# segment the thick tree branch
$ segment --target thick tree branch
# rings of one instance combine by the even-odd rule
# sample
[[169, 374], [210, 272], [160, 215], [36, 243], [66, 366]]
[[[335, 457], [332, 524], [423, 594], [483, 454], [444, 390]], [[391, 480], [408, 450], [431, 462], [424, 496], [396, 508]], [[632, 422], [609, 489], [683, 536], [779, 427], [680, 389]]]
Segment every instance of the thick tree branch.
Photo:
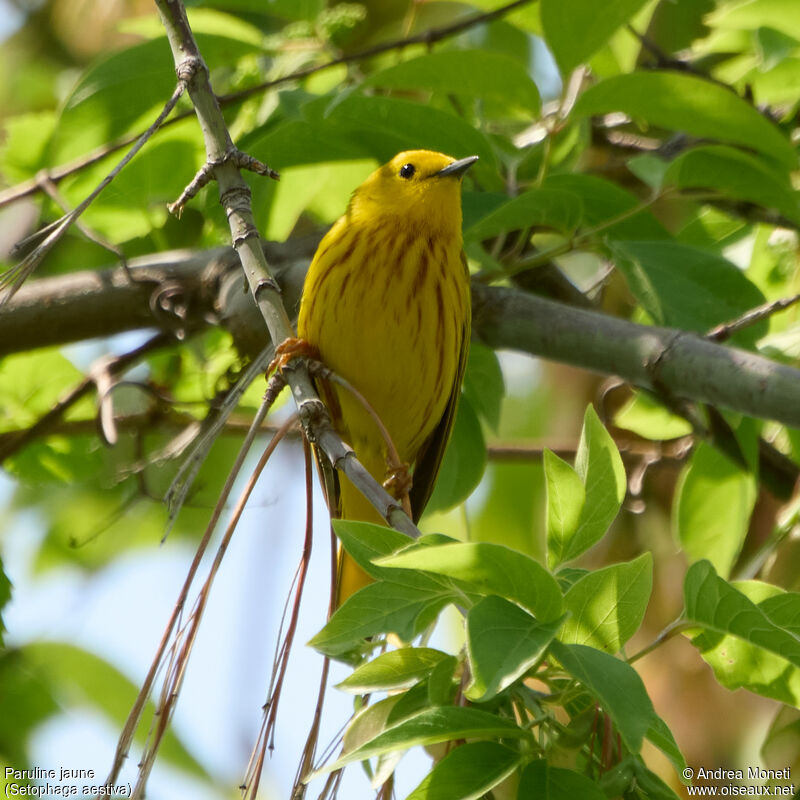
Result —
[[[692, 399], [800, 428], [800, 370], [780, 364], [753, 353], [715, 343], [684, 331], [638, 324], [597, 312], [551, 301], [513, 289], [488, 286], [473, 282], [473, 328], [477, 338], [492, 347], [520, 351], [606, 375], [617, 375], [633, 385], [678, 398]], [[221, 249], [198, 253], [173, 253], [131, 261], [130, 270], [135, 282], [130, 284], [121, 268], [84, 272], [27, 283], [0, 315], [0, 353], [19, 352], [63, 342], [46, 330], [53, 327], [70, 341], [77, 339], [73, 332], [82, 326], [91, 335], [109, 335], [131, 329], [159, 327], [162, 323], [153, 318], [149, 300], [155, 279], [183, 286], [185, 293], [194, 297], [192, 320], [218, 316], [237, 338], [263, 342], [263, 323], [252, 300], [241, 293], [241, 278], [232, 278], [233, 289], [219, 278], [220, 256], [231, 251]], [[300, 242], [268, 243], [265, 248], [280, 266], [276, 276], [290, 298], [296, 298], [316, 238]]]
[[673, 329], [641, 325], [592, 311], [569, 307], [509, 289], [474, 284], [473, 289], [474, 329], [481, 340], [492, 347], [518, 349], [602, 374], [617, 375], [633, 385], [678, 398], [687, 398], [762, 418], [773, 419], [794, 427], [800, 426], [800, 370], [779, 364], [756, 354], [735, 348], [723, 347], [691, 333]]

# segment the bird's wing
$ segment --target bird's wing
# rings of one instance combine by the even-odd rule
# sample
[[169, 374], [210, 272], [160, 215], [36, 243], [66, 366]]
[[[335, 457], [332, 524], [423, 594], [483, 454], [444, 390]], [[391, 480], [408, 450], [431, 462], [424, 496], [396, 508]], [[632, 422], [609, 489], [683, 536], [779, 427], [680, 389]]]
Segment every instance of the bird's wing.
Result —
[[419, 520], [431, 496], [454, 423], [466, 366], [471, 328], [469, 312], [462, 328], [462, 339], [456, 378], [443, 415], [439, 423], [420, 449], [413, 472], [413, 482], [409, 495], [414, 523]]

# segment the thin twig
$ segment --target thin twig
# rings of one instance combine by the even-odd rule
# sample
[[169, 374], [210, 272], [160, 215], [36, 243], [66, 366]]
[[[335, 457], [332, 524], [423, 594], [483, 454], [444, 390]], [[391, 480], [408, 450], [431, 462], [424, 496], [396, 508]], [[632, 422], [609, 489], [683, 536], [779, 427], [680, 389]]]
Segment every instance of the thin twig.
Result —
[[[0, 440], [0, 463], [34, 440], [44, 436], [55, 429], [62, 421], [64, 416], [78, 401], [91, 392], [96, 385], [97, 372], [90, 368], [88, 375], [82, 380], [31, 426], [8, 437]], [[104, 374], [113, 376], [122, 372], [145, 355], [174, 341], [170, 334], [163, 332], [155, 335], [138, 347], [126, 353], [104, 362]]]
[[[518, 8], [531, 3], [536, 0], [517, 0], [492, 11], [478, 14], [450, 25], [430, 29], [414, 36], [391, 40], [359, 51], [341, 56], [324, 63], [301, 69], [269, 81], [265, 81], [243, 90], [219, 96], [219, 105], [224, 106], [238, 103], [252, 96], [284, 84], [305, 78], [340, 65], [362, 61], [377, 55], [394, 50], [400, 50], [417, 43], [432, 44], [459, 34], [470, 28], [496, 20]], [[50, 181], [56, 183], [136, 141], [140, 134], [134, 134], [116, 140], [66, 164], [48, 169], [46, 173]], [[18, 200], [36, 193], [42, 189], [36, 177], [11, 187], [0, 193], [0, 208]], [[187, 110], [176, 115], [161, 127], [166, 127], [191, 117], [195, 111]]]
[[120, 161], [82, 202], [71, 211], [46, 228], [47, 233], [46, 238], [31, 251], [23, 260], [0, 276], [0, 290], [6, 290], [0, 297], [0, 307], [9, 300], [48, 253], [63, 236], [71, 226], [93, 201], [114, 179], [159, 128], [170, 113], [185, 90], [185, 82], [179, 81], [172, 95], [152, 125], [138, 138], [133, 146]]
[[111, 769], [105, 783], [116, 784], [121, 768], [126, 757], [157, 674], [160, 669], [174, 629], [184, 609], [190, 588], [196, 576], [201, 562], [237, 477], [256, 437], [260, 433], [261, 425], [270, 409], [265, 401], [260, 407], [253, 420], [223, 487], [206, 529], [200, 541], [151, 665], [120, 735]]
[[692, 627], [692, 624], [684, 619], [678, 619], [669, 624], [656, 638], [654, 641], [631, 656], [627, 659], [628, 663], [633, 663], [656, 649], [675, 636]]
[[765, 319], [775, 313], [790, 307], [800, 301], [800, 293], [787, 298], [783, 298], [763, 304], [744, 313], [736, 319], [717, 325], [706, 334], [706, 338], [717, 343], [727, 340], [736, 333]]

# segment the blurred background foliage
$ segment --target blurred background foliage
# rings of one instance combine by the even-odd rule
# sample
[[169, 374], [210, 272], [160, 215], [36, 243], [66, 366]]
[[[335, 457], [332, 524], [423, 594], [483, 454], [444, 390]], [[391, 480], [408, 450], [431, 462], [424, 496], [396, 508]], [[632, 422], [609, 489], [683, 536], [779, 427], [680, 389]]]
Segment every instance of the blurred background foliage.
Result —
[[[266, 238], [281, 241], [320, 231], [341, 213], [354, 186], [398, 150], [422, 147], [481, 157], [464, 191], [465, 245], [472, 269], [482, 278], [644, 322], [703, 332], [760, 304], [799, 293], [797, 242], [800, 208], [795, 187], [800, 97], [800, 19], [791, 0], [627, 0], [608, 15], [581, 1], [532, 3], [448, 37], [381, 50], [380, 45], [451, 25], [502, 3], [389, 0], [338, 3], [321, 0], [224, 0], [187, 3], [190, 20], [238, 147], [281, 171], [280, 183], [248, 175], [258, 226]], [[722, 577], [759, 577], [791, 591], [800, 590], [796, 508], [762, 486], [755, 463], [760, 437], [795, 466], [800, 462], [800, 432], [775, 423], [723, 414], [742, 457], [738, 462], [693, 435], [693, 426], [658, 399], [566, 366], [473, 346], [456, 432], [425, 528], [482, 541], [500, 542], [537, 557], [543, 556], [544, 482], [541, 454], [545, 446], [572, 460], [586, 403], [594, 402], [624, 455], [629, 483], [624, 509], [607, 537], [580, 562], [586, 568], [654, 553], [654, 592], [632, 650], [646, 645], [682, 610], [681, 583], [688, 562], [709, 557]], [[11, 10], [19, 23], [0, 48], [0, 161], [3, 190], [67, 163], [87, 162], [56, 182], [55, 193], [34, 192], [0, 208], [0, 259], [12, 265], [12, 244], [82, 200], [120, 158], [120, 151], [101, 153], [149, 125], [175, 86], [171, 55], [152, 4], [143, 0], [14, 0]], [[178, 430], [205, 416], [232, 386], [247, 361], [223, 329], [212, 327], [144, 357], [113, 392], [121, 438], [107, 448], [90, 424], [97, 412], [91, 394], [70, 407], [59, 429], [15, 452], [3, 463], [10, 482], [0, 522], [8, 528], [30, 511], [42, 533], [35, 552], [35, 570], [103, 571], [130, 550], [156, 548], [168, 524], [162, 498], [181, 460], [166, 455]], [[679, 637], [636, 666], [690, 763], [725, 766], [747, 763], [800, 767], [796, 692], [778, 710], [775, 691], [733, 692], [721, 687], [687, 640]], [[165, 211], [204, 160], [203, 142], [187, 98], [180, 100], [177, 119], [165, 126], [81, 217], [84, 225], [131, 257], [180, 248], [200, 249], [227, 243], [230, 235], [213, 184], [200, 192], [178, 221]], [[0, 764], [25, 765], [30, 736], [41, 723], [75, 702], [89, 702], [119, 725], [134, 690], [127, 678], [97, 656], [63, 642], [31, 642], [15, 630], [0, 658]], [[0, 436], [28, 428], [80, 380], [92, 359], [142, 342], [118, 338], [82, 348], [55, 348], [7, 356], [0, 364]], [[216, 443], [170, 536], [195, 541], [234, 458], [243, 432], [232, 423]], [[738, 334], [733, 343], [794, 365], [800, 352], [796, 306]], [[93, 269], [117, 261], [114, 255], [74, 227], [42, 265], [36, 277]], [[176, 739], [163, 757], [198, 776], [206, 771]], [[250, 388], [232, 421], [246, 421], [260, 400], [261, 384]], [[680, 792], [671, 769], [654, 755], [654, 768]], [[0, 570], [0, 606], [13, 595]]]

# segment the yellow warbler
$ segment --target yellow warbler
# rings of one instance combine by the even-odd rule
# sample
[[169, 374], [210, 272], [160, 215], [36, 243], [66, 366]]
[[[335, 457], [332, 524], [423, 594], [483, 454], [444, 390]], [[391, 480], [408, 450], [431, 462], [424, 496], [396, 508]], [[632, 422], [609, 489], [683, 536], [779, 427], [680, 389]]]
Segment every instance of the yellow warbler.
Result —
[[[468, 272], [462, 250], [461, 176], [477, 160], [475, 156], [458, 160], [437, 152], [416, 150], [398, 153], [355, 190], [346, 212], [321, 241], [306, 277], [299, 314], [298, 336], [318, 351], [322, 362], [362, 394], [385, 426], [402, 462], [413, 466], [410, 500], [414, 519], [418, 519], [431, 494], [454, 419], [468, 347], [471, 317]], [[387, 448], [375, 421], [351, 392], [337, 384], [324, 384], [319, 387], [331, 411], [334, 426], [375, 479], [382, 482], [387, 473]], [[345, 519], [384, 523], [380, 515], [343, 474], [332, 509]], [[338, 604], [371, 580], [343, 551], [340, 556]]]

